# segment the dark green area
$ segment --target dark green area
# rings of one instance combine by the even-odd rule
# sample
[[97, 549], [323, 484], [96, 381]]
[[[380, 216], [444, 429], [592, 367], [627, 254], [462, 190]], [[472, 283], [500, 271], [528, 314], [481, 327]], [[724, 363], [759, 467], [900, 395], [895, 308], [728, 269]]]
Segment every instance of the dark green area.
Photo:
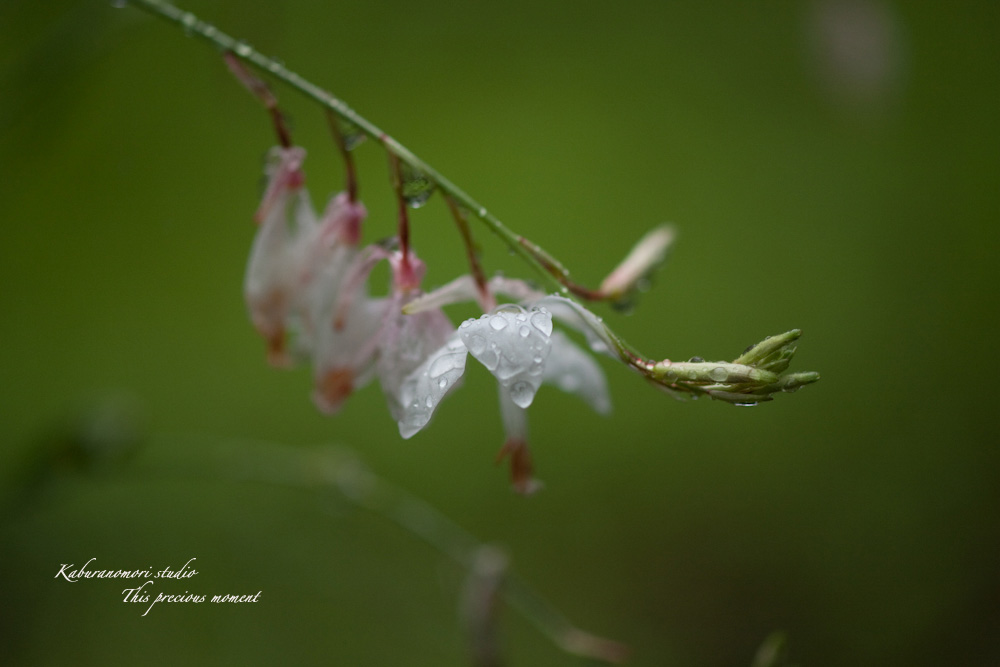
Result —
[[[425, 499], [483, 540], [504, 545], [518, 574], [583, 628], [631, 644], [636, 665], [747, 665], [768, 634], [783, 629], [800, 666], [1000, 664], [1000, 466], [994, 400], [1000, 200], [1000, 14], [995, 3], [782, 2], [470, 3], [193, 1], [187, 7], [340, 96], [568, 266], [582, 283], [596, 284], [646, 229], [668, 219], [682, 231], [670, 263], [630, 317], [600, 311], [624, 337], [649, 356], [731, 358], [766, 336], [797, 327], [805, 331], [791, 370], [819, 370], [821, 383], [749, 410], [705, 401], [677, 404], [614, 363], [605, 363], [616, 411], [605, 420], [549, 388], [531, 408], [533, 452], [545, 491], [526, 501], [509, 493], [505, 471], [490, 464], [503, 436], [491, 378], [473, 371], [423, 434], [401, 442], [376, 387], [365, 389], [333, 420], [317, 414], [309, 401], [310, 373], [272, 371], [246, 318], [240, 290], [270, 131], [266, 116], [207, 46], [141, 13], [99, 2], [6, 0], [0, 7], [0, 443], [0, 642], [12, 664], [190, 664], [463, 665], [466, 661], [456, 609], [462, 574], [423, 543], [388, 522], [313, 492], [238, 480], [239, 470], [217, 472], [210, 454], [218, 444], [251, 439], [286, 443], [292, 452], [329, 442], [350, 446], [381, 476]], [[111, 581], [56, 581], [60, 564], [90, 560], [109, 568], [177, 567], [196, 556], [201, 574], [164, 592], [264, 593], [256, 606], [159, 605], [144, 618]], [[277, 88], [303, 146], [316, 202], [340, 188], [342, 174], [320, 112], [293, 92]], [[461, 242], [438, 198], [414, 214], [413, 243], [429, 265], [428, 284], [442, 284], [464, 270]], [[357, 151], [370, 240], [393, 233], [393, 203], [382, 152], [368, 144]], [[502, 630], [510, 665], [578, 665], [507, 609]], [[477, 229], [488, 269], [527, 273], [485, 230]]]

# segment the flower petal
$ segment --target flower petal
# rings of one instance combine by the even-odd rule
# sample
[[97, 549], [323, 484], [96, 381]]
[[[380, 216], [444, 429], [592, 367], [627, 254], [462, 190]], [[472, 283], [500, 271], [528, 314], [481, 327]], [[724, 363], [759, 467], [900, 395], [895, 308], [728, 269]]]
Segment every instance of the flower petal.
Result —
[[551, 337], [551, 350], [545, 365], [543, 380], [546, 384], [552, 384], [565, 392], [577, 395], [586, 402], [599, 414], [608, 414], [612, 408], [604, 373], [592, 356], [582, 350], [560, 331], [554, 331]]
[[404, 439], [408, 439], [421, 430], [430, 420], [437, 406], [447, 393], [457, 386], [465, 370], [468, 351], [457, 331], [449, 338], [447, 343], [434, 352], [400, 384], [398, 397], [402, 412], [398, 422], [400, 434]]

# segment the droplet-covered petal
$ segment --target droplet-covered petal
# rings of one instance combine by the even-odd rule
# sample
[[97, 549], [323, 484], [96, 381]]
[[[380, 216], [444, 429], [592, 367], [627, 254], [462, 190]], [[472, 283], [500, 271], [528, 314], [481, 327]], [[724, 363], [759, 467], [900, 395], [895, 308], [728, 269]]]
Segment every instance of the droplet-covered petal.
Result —
[[430, 420], [437, 406], [447, 393], [457, 385], [464, 373], [468, 351], [457, 332], [449, 338], [447, 343], [428, 356], [426, 360], [403, 380], [399, 388], [398, 397], [401, 408], [401, 415], [398, 420], [399, 431], [403, 438], [409, 438], [421, 430]]
[[537, 310], [527, 311], [518, 306], [505, 305], [475, 320], [468, 320], [458, 331], [468, 350], [494, 375], [502, 387], [509, 392], [511, 400], [521, 408], [529, 407], [541, 383], [545, 362], [550, 350], [550, 338], [552, 331], [551, 314]]

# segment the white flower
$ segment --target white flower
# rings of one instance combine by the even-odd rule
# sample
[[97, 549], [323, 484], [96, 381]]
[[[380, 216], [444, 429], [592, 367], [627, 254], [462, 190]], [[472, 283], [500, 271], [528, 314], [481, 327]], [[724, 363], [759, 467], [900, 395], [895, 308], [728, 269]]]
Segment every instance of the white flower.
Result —
[[530, 457], [527, 450], [527, 423], [525, 413], [542, 383], [551, 383], [586, 400], [598, 413], [606, 413], [611, 409], [604, 374], [595, 361], [561, 333], [553, 331], [552, 314], [544, 307], [523, 308], [516, 305], [504, 305], [479, 318], [465, 321], [446, 343], [433, 353], [403, 381], [398, 395], [403, 411], [398, 423], [402, 437], [410, 438], [427, 424], [443, 397], [457, 385], [464, 372], [469, 354], [489, 370], [498, 381], [506, 441], [500, 456], [510, 455], [512, 479], [516, 490], [526, 494], [538, 487], [531, 477]]

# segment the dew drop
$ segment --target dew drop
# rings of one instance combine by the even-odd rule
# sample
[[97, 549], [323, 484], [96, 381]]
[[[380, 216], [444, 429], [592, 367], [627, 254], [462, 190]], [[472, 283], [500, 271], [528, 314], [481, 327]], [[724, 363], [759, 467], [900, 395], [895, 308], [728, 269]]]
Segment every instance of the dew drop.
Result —
[[511, 399], [518, 407], [525, 408], [529, 407], [533, 400], [535, 389], [528, 381], [520, 381], [515, 383], [510, 387], [509, 394]]
[[453, 355], [448, 355], [437, 357], [431, 364], [429, 370], [429, 376], [433, 379], [437, 379], [449, 371], [455, 368], [455, 365]]
[[499, 366], [499, 355], [495, 347], [486, 349], [479, 355], [475, 356], [488, 370], [493, 371]]
[[425, 404], [428, 409], [432, 409], [434, 406], [434, 402], [431, 396], [428, 395], [425, 400]]
[[442, 377], [438, 382], [438, 387], [443, 390], [447, 388], [448, 384], [448, 380], [447, 379]]
[[496, 315], [491, 316], [489, 322], [490, 326], [493, 330], [498, 331], [502, 330], [508, 326], [508, 323], [506, 318], [499, 314], [494, 314]]
[[463, 321], [460, 326], [460, 328], [466, 328], [470, 326], [474, 320], [475, 319], [470, 319]]
[[724, 367], [719, 366], [712, 369], [709, 373], [709, 377], [714, 381], [719, 382], [723, 382], [728, 379], [729, 374]]
[[698, 356], [694, 356], [689, 359], [690, 364], [691, 363], [702, 363], [706, 360]]
[[478, 212], [478, 216], [482, 218], [487, 216], [487, 210], [485, 207], [481, 207]]
[[341, 135], [345, 149], [349, 151], [353, 150], [363, 143], [367, 139], [367, 135], [355, 124], [346, 120], [341, 120], [339, 124]]
[[252, 50], [249, 44], [244, 41], [239, 41], [236, 45], [234, 50], [236, 54], [242, 57], [247, 57], [251, 54]]
[[186, 13], [181, 17], [180, 21], [187, 36], [191, 36], [194, 28], [197, 23], [197, 19], [195, 15], [191, 13]]
[[426, 204], [435, 189], [435, 184], [425, 173], [405, 163], [401, 165], [402, 184], [401, 188], [403, 197], [411, 208], [419, 208]]
[[519, 329], [519, 335], [523, 338], [527, 338], [530, 334], [530, 330], [528, 326], [522, 325]]
[[546, 336], [550, 336], [553, 328], [551, 318], [546, 312], [540, 311], [536, 311], [531, 316], [530, 320], [531, 324]]
[[486, 347], [486, 339], [482, 336], [475, 333], [468, 337], [467, 346], [470, 352], [475, 356], [482, 354]]

